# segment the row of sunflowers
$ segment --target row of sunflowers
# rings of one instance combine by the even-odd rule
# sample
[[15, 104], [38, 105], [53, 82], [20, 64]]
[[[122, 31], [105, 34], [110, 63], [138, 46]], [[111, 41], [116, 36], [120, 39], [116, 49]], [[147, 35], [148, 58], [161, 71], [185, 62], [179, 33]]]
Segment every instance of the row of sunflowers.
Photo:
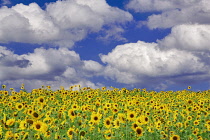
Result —
[[2, 90], [0, 90], [0, 139], [11, 140], [31, 140], [35, 139], [46, 140], [52, 140], [57, 139], [62, 140], [66, 139], [79, 140], [103, 140], [107, 139], [120, 140], [157, 140], [162, 139], [169, 140], [192, 140], [197, 139], [202, 140], [206, 140], [210, 139], [210, 90], [197, 92], [191, 91], [189, 86], [188, 90], [176, 91], [162, 91], [158, 92], [154, 91], [148, 91], [145, 89], [137, 89], [129, 90], [125, 88], [119, 89], [112, 87], [108, 89], [104, 87], [100, 89], [92, 89], [88, 87], [81, 88], [80, 85], [71, 86], [67, 89], [61, 88], [57, 90], [52, 90], [50, 86], [43, 86], [38, 89], [34, 89], [30, 92], [25, 91], [23, 84], [19, 93], [12, 88], [6, 91], [6, 85], [2, 85]]

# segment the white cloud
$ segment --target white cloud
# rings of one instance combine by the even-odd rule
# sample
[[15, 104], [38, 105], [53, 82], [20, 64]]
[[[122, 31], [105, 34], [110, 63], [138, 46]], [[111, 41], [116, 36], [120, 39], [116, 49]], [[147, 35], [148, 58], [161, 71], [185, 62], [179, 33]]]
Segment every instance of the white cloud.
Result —
[[0, 30], [0, 42], [6, 43], [12, 41], [16, 42], [33, 43], [39, 43], [39, 44], [52, 41], [59, 37], [59, 34], [60, 30], [51, 20], [46, 14], [36, 3], [31, 3], [33, 4], [27, 5], [19, 4], [10, 8], [4, 7], [0, 9], [0, 21], [1, 25]]
[[145, 87], [152, 87], [156, 89], [162, 90], [166, 89], [168, 85], [175, 84], [190, 83], [204, 81], [209, 81], [210, 67], [210, 63], [209, 59], [210, 53], [210, 37], [210, 26], [207, 24], [184, 24], [173, 27], [171, 33], [163, 39], [156, 42], [158, 43], [148, 43], [141, 41], [136, 42], [138, 43], [128, 43], [123, 45], [119, 45], [109, 53], [106, 55], [100, 55], [101, 59], [103, 63], [107, 64], [104, 71], [103, 75], [106, 77], [116, 81], [122, 83]]
[[107, 42], [108, 41], [120, 41], [127, 42], [127, 39], [122, 36], [123, 32], [124, 34], [124, 29], [120, 27], [116, 26], [111, 26], [107, 29], [108, 28], [105, 28], [101, 30], [101, 35], [97, 38], [99, 39]]
[[[91, 86], [96, 87], [101, 83], [94, 84], [87, 78], [99, 75], [103, 69], [103, 66], [98, 63], [94, 61], [84, 61], [80, 60], [80, 56], [73, 51], [69, 51], [67, 48], [51, 49], [47, 49], [41, 48], [35, 49], [33, 53], [31, 53], [20, 55], [14, 54], [12, 51], [8, 50], [4, 47], [0, 47], [0, 80], [3, 81], [11, 86], [15, 86], [16, 87], [20, 85], [17, 85], [22, 79], [24, 83], [28, 84], [31, 90], [33, 84], [31, 83], [35, 82], [34, 86], [39, 86], [48, 84], [55, 87], [72, 85], [73, 84], [80, 84], [83, 86]], [[11, 83], [17, 83], [15, 85]]]
[[141, 84], [148, 85], [159, 88], [165, 88], [164, 84], [165, 82], [169, 83], [179, 81], [180, 79], [191, 80], [192, 78], [199, 77], [200, 75], [200, 79], [202, 79], [209, 74], [210, 65], [206, 65], [206, 63], [202, 61], [199, 57], [190, 52], [183, 50], [179, 50], [172, 48], [167, 50], [163, 50], [159, 49], [159, 44], [153, 43], [147, 43], [140, 41], [136, 43], [130, 43], [118, 46], [107, 55], [101, 55], [102, 62], [107, 64], [104, 74], [105, 76], [117, 81], [118, 82], [128, 84]]
[[111, 7], [107, 4], [105, 0], [92, 1], [74, 0], [68, 0], [66, 1], [58, 1], [54, 3], [51, 3], [46, 6], [46, 10], [41, 9], [36, 3], [32, 3], [28, 5], [18, 4], [10, 8], [4, 7], [0, 8], [0, 42], [5, 43], [13, 41], [13, 42], [36, 43], [41, 44], [45, 43], [49, 44], [62, 46], [67, 47], [72, 47], [75, 42], [84, 39], [88, 33], [100, 31], [104, 25], [111, 26], [117, 23], [120, 29], [120, 24], [124, 24], [124, 23], [132, 20], [132, 15], [124, 11], [117, 8]]
[[208, 0], [175, 0], [177, 1], [171, 0], [131, 0], [129, 4], [127, 6], [128, 8], [133, 9], [137, 12], [148, 12], [157, 11], [161, 13], [150, 15], [147, 20], [146, 24], [150, 29], [163, 28], [169, 28], [173, 27], [177, 25], [190, 23], [209, 24], [210, 22], [210, 7], [209, 9], [210, 1]]
[[205, 3], [204, 5], [201, 1], [198, 5], [194, 5], [190, 7], [184, 8], [180, 10], [175, 9], [168, 11], [166, 11], [161, 14], [160, 14], [149, 16], [147, 24], [149, 28], [153, 29], [158, 28], [169, 28], [173, 27], [177, 25], [190, 23], [209, 24], [210, 22], [210, 9], [206, 7], [208, 6], [207, 5], [210, 5], [210, 0], [206, 6]]
[[2, 0], [1, 4], [0, 5], [6, 5], [11, 4], [11, 1], [9, 0]]
[[172, 29], [171, 34], [164, 38], [163, 40], [159, 41], [160, 44], [162, 49], [169, 49], [174, 48], [182, 50], [193, 51], [210, 51], [210, 25], [200, 24], [184, 24], [182, 25], [176, 26], [173, 28]]
[[130, 0], [130, 2], [125, 6], [129, 9], [132, 9], [137, 12], [148, 12], [161, 11], [165, 11], [179, 8], [188, 7], [199, 3], [201, 1], [199, 0]]

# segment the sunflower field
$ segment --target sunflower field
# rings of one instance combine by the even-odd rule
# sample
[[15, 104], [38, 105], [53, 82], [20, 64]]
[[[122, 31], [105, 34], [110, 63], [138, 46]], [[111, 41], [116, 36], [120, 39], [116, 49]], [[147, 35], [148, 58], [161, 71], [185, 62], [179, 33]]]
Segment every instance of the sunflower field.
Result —
[[68, 90], [61, 87], [57, 90], [52, 90], [50, 86], [43, 86], [38, 89], [34, 89], [30, 92], [27, 92], [22, 84], [21, 90], [17, 92], [12, 88], [6, 91], [6, 85], [2, 85], [2, 89], [0, 91], [0, 139], [7, 140], [65, 140], [103, 140], [107, 139], [118, 140], [158, 140], [162, 139], [169, 140], [210, 140], [210, 90], [195, 92], [190, 90], [190, 88], [180, 91], [162, 91], [158, 92], [154, 91], [148, 91], [145, 89], [137, 89], [129, 90], [125, 88], [119, 89], [112, 87], [108, 89], [104, 87], [100, 89], [92, 89], [88, 87], [81, 88], [80, 85], [70, 86]]

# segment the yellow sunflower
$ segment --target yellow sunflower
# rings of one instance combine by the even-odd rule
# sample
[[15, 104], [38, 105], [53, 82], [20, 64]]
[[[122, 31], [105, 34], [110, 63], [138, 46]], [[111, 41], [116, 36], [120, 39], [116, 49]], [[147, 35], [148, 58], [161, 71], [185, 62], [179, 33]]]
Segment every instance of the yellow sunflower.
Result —
[[33, 126], [34, 130], [44, 133], [46, 132], [48, 128], [47, 124], [44, 123], [40, 121], [37, 121], [33, 123]]
[[180, 136], [178, 135], [172, 135], [170, 138], [170, 140], [180, 140]]
[[136, 127], [136, 131], [135, 129], [136, 133], [136, 135], [139, 137], [143, 136], [143, 131], [142, 127]]
[[104, 121], [104, 125], [106, 128], [110, 128], [112, 126], [111, 121], [111, 120], [108, 116]]
[[125, 123], [126, 121], [126, 115], [123, 113], [118, 113], [118, 118], [120, 121], [120, 123]]
[[22, 103], [16, 103], [16, 105], [15, 106], [18, 111], [21, 111], [24, 107]]
[[112, 139], [113, 132], [111, 130], [107, 130], [104, 132], [105, 136], [104, 134], [105, 139]]
[[112, 127], [118, 129], [120, 126], [120, 120], [118, 118], [114, 120], [113, 123], [114, 127]]
[[93, 112], [91, 115], [91, 121], [95, 124], [99, 124], [100, 120], [102, 116], [101, 114]]
[[127, 115], [127, 119], [130, 121], [135, 121], [136, 117], [136, 115], [135, 111], [128, 111]]
[[135, 131], [138, 126], [138, 124], [139, 123], [136, 122], [132, 123], [132, 124], [131, 128]]
[[76, 118], [76, 114], [74, 109], [69, 109], [68, 111], [68, 115], [69, 117], [72, 121]]
[[27, 128], [27, 122], [24, 120], [20, 122], [19, 129], [22, 130], [23, 130]]
[[7, 131], [5, 135], [5, 139], [8, 140], [6, 139], [11, 139], [14, 135], [12, 131]]
[[69, 128], [69, 130], [67, 132], [67, 136], [71, 139], [73, 139], [74, 129], [73, 128]]
[[11, 126], [15, 123], [15, 119], [12, 118], [12, 119], [7, 120], [6, 123], [7, 126]]

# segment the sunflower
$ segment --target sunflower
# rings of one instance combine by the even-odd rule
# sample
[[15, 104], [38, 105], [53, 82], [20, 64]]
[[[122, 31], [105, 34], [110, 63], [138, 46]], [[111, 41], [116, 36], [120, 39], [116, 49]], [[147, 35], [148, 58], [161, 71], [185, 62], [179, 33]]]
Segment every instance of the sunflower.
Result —
[[2, 85], [2, 88], [5, 89], [6, 89], [6, 85]]
[[32, 109], [28, 109], [27, 112], [28, 115], [30, 115], [34, 112], [33, 111]]
[[118, 113], [118, 118], [120, 121], [120, 123], [125, 123], [126, 121], [126, 115], [123, 113]]
[[51, 136], [51, 131], [46, 131], [44, 135], [44, 137], [49, 139]]
[[189, 122], [187, 121], [184, 122], [184, 126], [186, 129], [189, 125]]
[[11, 118], [13, 119], [10, 119], [6, 121], [6, 125], [11, 126], [15, 123], [15, 119]]
[[43, 120], [43, 122], [49, 124], [47, 125], [51, 125], [53, 123], [53, 119], [48, 116], [46, 116]]
[[104, 125], [106, 128], [110, 128], [112, 124], [111, 125], [111, 121], [109, 117], [104, 120]]
[[29, 125], [33, 125], [34, 121], [31, 119], [26, 119], [26, 121]]
[[112, 109], [113, 114], [116, 114], [118, 112], [118, 108], [114, 107]]
[[14, 135], [12, 131], [7, 131], [5, 135], [5, 139], [8, 140], [6, 139], [11, 139]]
[[82, 131], [79, 132], [79, 135], [82, 137], [84, 137], [86, 133], [83, 129]]
[[100, 120], [102, 116], [101, 114], [93, 112], [91, 115], [91, 121], [95, 124], [99, 124]]
[[101, 104], [99, 101], [96, 101], [95, 104], [98, 108]]
[[47, 124], [44, 123], [40, 121], [37, 121], [33, 123], [33, 126], [34, 130], [44, 133], [46, 132], [48, 128]]
[[120, 126], [120, 120], [118, 118], [114, 120], [113, 123], [114, 127], [112, 127], [118, 129]]
[[33, 119], [37, 120], [43, 117], [44, 116], [39, 114], [35, 111], [34, 110], [31, 114], [31, 115], [33, 118]]
[[130, 121], [134, 121], [136, 119], [136, 115], [135, 111], [128, 111], [127, 115], [127, 119]]
[[8, 91], [4, 91], [4, 96], [8, 96], [9, 94], [9, 92]]
[[14, 133], [14, 137], [13, 135], [14, 140], [19, 140], [20, 138], [20, 134], [18, 133]]
[[104, 105], [108, 108], [112, 107], [111, 106], [111, 103], [107, 103]]
[[44, 96], [39, 96], [41, 97], [37, 98], [38, 103], [45, 103], [45, 101]]
[[135, 131], [138, 126], [138, 123], [134, 122], [133, 124], [132, 122], [132, 127], [131, 128]]
[[26, 129], [27, 127], [27, 122], [23, 120], [23, 121], [20, 122], [19, 129], [22, 130]]
[[205, 123], [206, 125], [210, 127], [210, 120], [207, 120]]
[[35, 133], [33, 137], [36, 139], [42, 139], [41, 135], [37, 133], [36, 134]]
[[194, 123], [194, 125], [199, 125], [200, 121], [198, 120], [196, 120], [192, 123]]
[[16, 111], [12, 113], [13, 118], [14, 117], [18, 117], [18, 111], [17, 113]]
[[73, 139], [74, 129], [73, 128], [69, 128], [67, 132], [67, 136], [71, 139]]
[[16, 105], [15, 106], [18, 111], [21, 111], [24, 107], [22, 103], [16, 103]]
[[29, 133], [30, 132], [25, 132], [27, 133], [23, 134], [23, 136], [22, 140], [24, 140], [28, 139]]
[[76, 104], [73, 104], [72, 107], [72, 109], [77, 110], [79, 110], [80, 107]]
[[10, 99], [13, 101], [17, 101], [19, 99], [15, 96], [10, 96]]
[[76, 118], [76, 114], [74, 109], [69, 109], [68, 111], [68, 115], [72, 121]]
[[187, 120], [190, 121], [192, 120], [192, 116], [187, 116]]
[[135, 131], [137, 136], [139, 137], [143, 136], [143, 131], [142, 127], [136, 127], [136, 130]]
[[143, 115], [141, 115], [141, 116], [137, 118], [137, 121], [141, 124], [147, 124], [149, 122], [149, 118], [147, 116]]
[[192, 133], [195, 135], [198, 135], [198, 131], [194, 130]]
[[105, 136], [104, 134], [105, 139], [111, 139], [112, 138], [113, 132], [111, 130], [107, 130], [104, 132]]
[[188, 101], [187, 99], [187, 103], [190, 105], [194, 103], [193, 102], [190, 98]]
[[170, 138], [170, 140], [180, 140], [180, 136], [178, 135], [172, 135]]
[[55, 139], [61, 139], [61, 137], [56, 131], [54, 138]]

